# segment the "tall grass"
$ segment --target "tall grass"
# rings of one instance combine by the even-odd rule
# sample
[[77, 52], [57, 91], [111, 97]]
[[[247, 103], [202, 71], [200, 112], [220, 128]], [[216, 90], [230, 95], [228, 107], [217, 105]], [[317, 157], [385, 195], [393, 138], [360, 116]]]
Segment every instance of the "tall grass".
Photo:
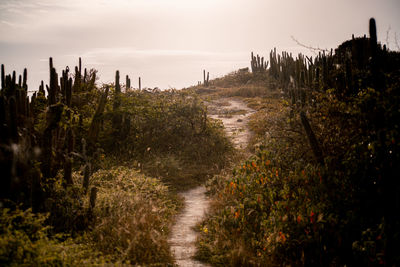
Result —
[[178, 199], [169, 192], [168, 188], [156, 179], [147, 177], [134, 170], [122, 167], [118, 167], [107, 171], [102, 170], [95, 173], [92, 177], [91, 185], [98, 187], [98, 198], [96, 206], [94, 210], [96, 221], [90, 236], [91, 239], [99, 250], [108, 255], [112, 255], [115, 260], [119, 259], [125, 262], [137, 264], [172, 263], [173, 259], [171, 257], [167, 239], [172, 216], [176, 213], [179, 205]]
[[[98, 170], [91, 178], [90, 186], [98, 189], [96, 205], [93, 210], [89, 210], [89, 198], [77, 198], [76, 202], [81, 202], [81, 216], [71, 216], [77, 211], [72, 199], [71, 191], [66, 192], [62, 186], [56, 184], [53, 190], [66, 195], [62, 198], [58, 198], [58, 204], [52, 208], [64, 207], [64, 214], [59, 213], [47, 214], [35, 214], [28, 210], [23, 211], [19, 209], [12, 211], [5, 208], [1, 208], [0, 229], [0, 264], [5, 265], [52, 265], [76, 266], [104, 264], [124, 264], [155, 265], [172, 264], [173, 260], [167, 240], [173, 216], [178, 210], [181, 204], [176, 195], [171, 193], [168, 188], [157, 179], [148, 177], [135, 170], [124, 167], [118, 167], [108, 170]], [[49, 222], [58, 225], [63, 221], [67, 224], [77, 224], [73, 226], [64, 226], [79, 229], [79, 224], [87, 221], [89, 230], [82, 231], [78, 234], [68, 235], [62, 233], [54, 234], [54, 228], [47, 226]], [[75, 172], [74, 176], [75, 184], [81, 184], [83, 177]], [[58, 214], [59, 219], [53, 218]]]

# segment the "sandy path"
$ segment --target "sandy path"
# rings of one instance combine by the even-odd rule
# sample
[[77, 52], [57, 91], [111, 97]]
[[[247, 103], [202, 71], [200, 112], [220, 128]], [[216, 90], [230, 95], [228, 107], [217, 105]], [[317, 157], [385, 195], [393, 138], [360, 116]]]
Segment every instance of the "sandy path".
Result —
[[[186, 267], [199, 266], [210, 266], [192, 259], [196, 252], [195, 243], [197, 234], [193, 229], [203, 218], [208, 208], [209, 200], [205, 194], [206, 190], [204, 186], [200, 186], [180, 194], [184, 199], [184, 203], [185, 207], [181, 214], [177, 216], [175, 225], [171, 228], [171, 235], [169, 242], [171, 246], [171, 250], [178, 266]], [[254, 111], [246, 106], [246, 104], [241, 101], [233, 99], [222, 99], [208, 104], [209, 117], [216, 119], [221, 119], [224, 125], [228, 135], [232, 137], [235, 145], [239, 148], [245, 148], [249, 137], [249, 132], [246, 126], [249, 115]]]
[[241, 149], [245, 149], [250, 137], [250, 132], [247, 126], [247, 123], [251, 114], [255, 112], [254, 110], [250, 108], [243, 102], [239, 100], [230, 98], [222, 98], [217, 101], [213, 102], [208, 106], [209, 112], [209, 117], [222, 120], [223, 123], [228, 136], [232, 137], [234, 143], [237, 148]]
[[195, 241], [197, 236], [195, 231], [193, 229], [197, 223], [201, 221], [208, 207], [208, 199], [205, 194], [205, 187], [200, 186], [180, 194], [184, 199], [185, 208], [181, 214], [177, 217], [176, 222], [172, 229], [172, 234], [170, 240], [171, 250], [178, 266], [192, 267], [190, 266], [208, 266], [192, 259], [195, 253]]

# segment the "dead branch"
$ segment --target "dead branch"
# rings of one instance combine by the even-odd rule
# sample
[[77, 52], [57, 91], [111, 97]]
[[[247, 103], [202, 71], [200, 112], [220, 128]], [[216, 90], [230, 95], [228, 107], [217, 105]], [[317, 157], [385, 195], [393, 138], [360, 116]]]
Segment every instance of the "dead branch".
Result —
[[325, 52], [329, 53], [329, 50], [328, 49], [324, 49], [317, 47], [313, 47], [309, 45], [304, 45], [306, 44], [301, 43], [293, 36], [291, 36], [292, 40], [298, 44], [300, 46], [308, 49], [313, 53], [316, 55], [318, 54], [317, 51]]

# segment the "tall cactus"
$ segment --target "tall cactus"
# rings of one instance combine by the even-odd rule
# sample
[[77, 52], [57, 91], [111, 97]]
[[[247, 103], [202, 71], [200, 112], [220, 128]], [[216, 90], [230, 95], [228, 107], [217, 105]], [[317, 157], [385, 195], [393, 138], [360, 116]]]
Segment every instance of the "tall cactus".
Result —
[[53, 173], [53, 147], [54, 149], [53, 142], [53, 135], [54, 137], [53, 131], [57, 128], [58, 124], [61, 119], [61, 117], [63, 110], [63, 104], [54, 104], [49, 106], [46, 112], [46, 127], [43, 133], [43, 142], [42, 165], [42, 172], [44, 177], [47, 178], [51, 177]]
[[117, 69], [115, 79], [115, 92], [113, 106], [113, 116], [112, 123], [114, 131], [115, 134], [119, 133], [121, 125], [122, 119], [122, 117], [120, 113], [121, 98], [121, 94], [120, 79], [119, 71]]
[[83, 186], [83, 187], [85, 194], [87, 193], [89, 185], [90, 172], [90, 168], [89, 164], [86, 164], [84, 168]]
[[1, 66], [1, 85], [2, 89], [5, 89], [5, 71], [3, 63]]
[[48, 101], [49, 105], [52, 105], [57, 103], [57, 100], [58, 76], [54, 67], [53, 66], [53, 60], [50, 56], [49, 62], [50, 72], [50, 85], [48, 88]]
[[371, 18], [369, 22], [370, 45], [371, 53], [371, 68], [373, 79], [373, 84], [375, 88], [381, 91], [384, 87], [384, 78], [382, 74], [380, 72], [380, 60], [378, 54], [378, 47], [377, 38], [376, 27], [376, 23], [374, 18]]
[[128, 91], [131, 87], [131, 83], [130, 79], [128, 75], [126, 75], [126, 91]]
[[25, 67], [23, 74], [23, 81], [22, 86], [26, 91], [28, 90], [27, 81], [27, 70]]
[[16, 100], [14, 96], [12, 96], [9, 100], [9, 114], [10, 118], [9, 123], [9, 129], [10, 133], [9, 135], [11, 139], [14, 143], [17, 143], [18, 141], [18, 131], [17, 126], [18, 128], [17, 121], [18, 113], [17, 109], [17, 105]]
[[65, 142], [66, 144], [66, 149], [64, 163], [64, 182], [65, 186], [74, 184], [73, 183], [72, 176], [72, 154], [74, 147], [74, 134], [72, 128], [68, 128]]
[[206, 70], [203, 70], [203, 85], [207, 87], [208, 85], [209, 87], [209, 73], [208, 71], [206, 76]]
[[101, 94], [100, 100], [90, 125], [88, 135], [88, 140], [92, 143], [94, 144], [97, 140], [98, 134], [99, 133], [102, 119], [102, 117], [106, 104], [109, 91], [109, 87], [107, 85], [105, 91], [102, 95]]
[[314, 155], [317, 161], [322, 165], [324, 164], [324, 160], [322, 152], [318, 143], [315, 135], [304, 112], [302, 111], [300, 114], [301, 122], [308, 138], [308, 139]]

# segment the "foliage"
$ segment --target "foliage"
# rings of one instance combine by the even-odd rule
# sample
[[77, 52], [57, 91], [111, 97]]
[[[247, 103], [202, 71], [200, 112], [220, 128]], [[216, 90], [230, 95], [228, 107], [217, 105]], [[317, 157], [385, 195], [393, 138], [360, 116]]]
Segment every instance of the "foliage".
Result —
[[[400, 229], [400, 220], [396, 212], [399, 208], [399, 143], [400, 133], [398, 129], [400, 97], [398, 63], [399, 53], [378, 50], [378, 55], [387, 59], [388, 65], [375, 66], [374, 59], [355, 68], [358, 62], [354, 59], [352, 72], [359, 81], [343, 81], [344, 64], [335, 68], [327, 67], [317, 90], [289, 90], [286, 99], [264, 99], [264, 104], [251, 100], [259, 109], [249, 124], [255, 135], [252, 143], [257, 146], [256, 154], [240, 165], [233, 174], [210, 181], [215, 186], [219, 186], [219, 190], [211, 190], [214, 194], [213, 211], [200, 227], [202, 231], [198, 246], [198, 257], [217, 265], [241, 265], [258, 266], [266, 264], [270, 266], [355, 266], [398, 265], [400, 261], [398, 256]], [[323, 164], [318, 164], [299, 116], [301, 112], [306, 115], [323, 153]], [[319, 64], [328, 59], [328, 66], [339, 60], [343, 47], [338, 47], [337, 54], [316, 60]], [[275, 78], [284, 91], [292, 86], [284, 82], [285, 75], [278, 70]], [[285, 70], [289, 71], [293, 60], [285, 54]], [[296, 79], [297, 84], [304, 83], [300, 74]], [[306, 83], [316, 86], [311, 79]], [[368, 43], [368, 39], [364, 38], [363, 43]]]
[[[67, 266], [107, 264], [164, 264], [172, 261], [167, 240], [171, 221], [180, 206], [180, 200], [167, 189], [159, 180], [147, 177], [134, 170], [122, 167], [98, 171], [92, 176], [91, 185], [98, 188], [97, 204], [94, 210], [89, 210], [89, 200], [71, 192], [72, 188], [67, 191], [60, 185], [54, 191], [60, 193], [49, 201], [53, 206], [48, 209], [52, 212], [45, 214], [32, 213], [30, 209], [23, 211], [19, 209], [11, 210], [3, 207], [0, 222], [0, 264], [5, 265], [63, 265]], [[76, 236], [76, 231], [86, 229], [89, 225], [91, 230]], [[80, 182], [82, 177], [75, 173], [74, 178], [75, 182]], [[74, 229], [74, 236], [66, 235], [65, 232]], [[55, 230], [64, 232], [54, 235]], [[56, 225], [52, 229], [49, 224]], [[80, 225], [82, 229], [75, 229]]]
[[[45, 223], [47, 215], [43, 214], [34, 214], [30, 209], [23, 211], [18, 208], [12, 211], [6, 208], [2, 208], [0, 219], [0, 265], [5, 266], [64, 266], [91, 265], [104, 263], [108, 261], [107, 259], [97, 252], [93, 251], [87, 244], [59, 235], [53, 237], [49, 237], [49, 228]], [[66, 241], [59, 241], [62, 239]]]
[[[9, 251], [4, 251], [4, 260], [11, 264], [15, 261], [26, 260], [25, 264], [39, 265], [45, 256], [40, 250], [48, 248], [41, 243], [49, 241], [49, 253], [57, 254], [54, 265], [68, 264], [76, 261], [76, 265], [84, 265], [75, 248], [82, 251], [90, 264], [101, 261], [130, 264], [157, 264], [172, 263], [167, 237], [172, 216], [179, 207], [179, 201], [172, 192], [197, 185], [222, 168], [228, 160], [226, 156], [233, 149], [220, 124], [208, 119], [205, 106], [195, 95], [174, 90], [165, 91], [135, 90], [128, 88], [123, 93], [119, 82], [98, 87], [95, 82], [97, 71], [81, 72], [81, 60], [74, 74], [70, 74], [68, 66], [63, 72], [60, 81], [50, 58], [50, 83], [46, 95], [44, 83], [31, 98], [27, 98], [26, 70], [24, 74], [24, 84], [16, 84], [15, 73], [6, 76], [2, 65], [2, 87], [0, 93], [0, 118], [1, 122], [0, 151], [0, 168], [6, 177], [1, 181], [0, 204], [14, 212], [20, 203], [23, 209], [32, 208], [36, 214], [47, 213], [37, 224], [44, 228], [40, 244], [32, 243], [26, 238], [15, 244], [13, 231], [6, 233], [2, 244], [22, 251], [39, 250], [32, 256], [11, 255]], [[157, 178], [150, 178], [138, 172], [142, 172]], [[60, 249], [67, 256], [60, 258]], [[28, 235], [23, 230], [18, 235]], [[93, 250], [88, 250], [86, 246], [92, 246]], [[116, 166], [129, 166], [120, 169]]]
[[[178, 189], [186, 188], [203, 181], [208, 176], [223, 168], [227, 161], [226, 156], [232, 149], [230, 142], [224, 135], [222, 127], [213, 121], [208, 119], [205, 107], [195, 95], [182, 92], [170, 91], [151, 93], [144, 91], [131, 91], [121, 97], [121, 106], [119, 111], [127, 125], [129, 119], [129, 129], [122, 128], [117, 134], [109, 125], [110, 121], [104, 121], [104, 131], [100, 137], [101, 146], [108, 155], [114, 155], [118, 157], [116, 164], [120, 164], [124, 161], [130, 161], [134, 158], [142, 170], [150, 175], [163, 178], [165, 182]], [[112, 109], [111, 105], [107, 105], [104, 117], [111, 118], [115, 112]]]

